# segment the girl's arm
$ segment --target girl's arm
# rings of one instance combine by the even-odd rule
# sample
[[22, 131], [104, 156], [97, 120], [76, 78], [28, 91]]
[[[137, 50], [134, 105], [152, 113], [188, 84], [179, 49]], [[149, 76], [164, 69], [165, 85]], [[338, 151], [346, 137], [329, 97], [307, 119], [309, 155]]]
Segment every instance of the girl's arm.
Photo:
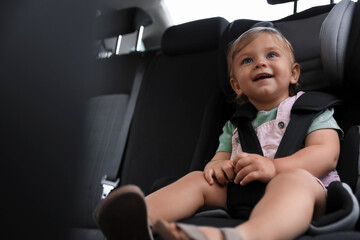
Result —
[[336, 168], [337, 163], [340, 151], [340, 147], [339, 138], [337, 131], [333, 129], [321, 129], [313, 132], [309, 134], [306, 138], [305, 143], [305, 147], [294, 154], [290, 156], [281, 158], [274, 159], [274, 163], [277, 173], [279, 173], [290, 169], [297, 168], [301, 168], [306, 170], [312, 174], [316, 177], [321, 177], [328, 173]]
[[306, 170], [315, 176], [320, 178], [329, 172], [335, 169], [339, 155], [340, 149], [339, 139], [337, 131], [333, 129], [322, 129], [311, 132], [306, 138], [305, 143], [305, 147], [292, 155], [287, 157], [279, 158], [272, 160], [256, 154], [240, 153], [234, 161], [236, 175], [234, 182], [244, 185], [255, 180], [258, 180], [264, 182], [268, 182], [279, 173], [298, 168]]

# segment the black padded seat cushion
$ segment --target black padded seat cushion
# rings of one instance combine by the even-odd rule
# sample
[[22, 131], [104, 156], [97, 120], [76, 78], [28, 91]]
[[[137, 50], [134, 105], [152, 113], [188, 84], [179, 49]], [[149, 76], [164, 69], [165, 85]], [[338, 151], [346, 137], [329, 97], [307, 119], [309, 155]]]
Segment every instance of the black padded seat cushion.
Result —
[[320, 217], [312, 221], [312, 225], [317, 226], [324, 226], [338, 222], [351, 213], [353, 206], [351, 196], [347, 192], [345, 188], [343, 187], [341, 182], [334, 182], [329, 185], [328, 190], [328, 194], [326, 206], [326, 215]]
[[[151, 192], [153, 183], [160, 178], [168, 176], [183, 176], [188, 172], [193, 158], [198, 150], [199, 138], [202, 132], [205, 110], [212, 107], [211, 100], [218, 90], [217, 57], [220, 37], [228, 22], [222, 18], [213, 18], [188, 23], [171, 27], [165, 34], [163, 41], [163, 49], [155, 55], [145, 74], [128, 139], [127, 148], [121, 172], [121, 184], [136, 184], [147, 194]], [[217, 149], [208, 149], [214, 153]]]

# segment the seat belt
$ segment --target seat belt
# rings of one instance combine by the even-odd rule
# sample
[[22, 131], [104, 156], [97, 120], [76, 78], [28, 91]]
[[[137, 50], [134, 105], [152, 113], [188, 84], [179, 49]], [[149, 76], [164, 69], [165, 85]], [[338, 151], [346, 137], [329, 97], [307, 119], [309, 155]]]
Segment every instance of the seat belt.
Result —
[[[327, 108], [337, 105], [340, 101], [335, 97], [329, 94], [320, 92], [307, 92], [299, 97], [294, 104], [291, 111], [291, 115], [289, 124], [286, 130], [276, 153], [275, 158], [288, 156], [299, 150], [306, 136], [307, 131], [316, 115]], [[234, 218], [248, 218], [254, 206], [261, 198], [265, 192], [266, 184], [258, 181], [254, 181], [244, 186], [238, 184], [230, 183], [228, 184], [227, 191], [228, 196], [227, 203], [228, 208], [232, 213]], [[257, 109], [249, 102], [239, 107], [231, 119], [231, 121], [238, 129], [239, 141], [244, 152], [251, 153], [255, 153], [263, 156], [261, 146], [251, 122], [256, 117]], [[242, 196], [251, 196], [251, 198], [242, 198]]]
[[322, 92], [312, 91], [314, 92], [307, 92], [301, 96], [297, 100], [294, 104], [291, 110], [291, 119], [282, 139], [279, 146], [274, 158], [278, 158], [288, 156], [293, 154], [299, 150], [304, 142], [307, 134], [307, 131], [311, 125], [313, 120], [320, 112], [325, 110], [331, 107], [339, 105], [342, 102], [338, 98], [332, 95]]
[[[291, 115], [289, 125], [286, 130], [276, 153], [275, 158], [277, 158], [291, 155], [300, 149], [303, 142], [307, 134], [307, 131], [316, 115], [327, 108], [335, 106], [342, 102], [334, 96], [326, 93], [314, 91], [312, 92], [307, 92], [298, 98], [291, 109]], [[231, 120], [234, 125], [238, 127], [239, 134], [239, 138], [243, 151], [263, 155], [259, 141], [251, 124], [251, 121], [255, 118], [257, 111], [253, 105], [248, 102], [239, 108], [232, 118]]]
[[113, 150], [108, 155], [106, 160], [106, 164], [111, 167], [109, 171], [102, 177], [101, 182], [102, 190], [101, 199], [105, 199], [110, 192], [119, 185], [120, 181], [118, 175], [125, 149], [127, 139], [136, 104], [147, 64], [146, 63], [148, 62], [145, 57], [141, 59], [137, 68], [128, 104], [125, 113], [122, 126]]

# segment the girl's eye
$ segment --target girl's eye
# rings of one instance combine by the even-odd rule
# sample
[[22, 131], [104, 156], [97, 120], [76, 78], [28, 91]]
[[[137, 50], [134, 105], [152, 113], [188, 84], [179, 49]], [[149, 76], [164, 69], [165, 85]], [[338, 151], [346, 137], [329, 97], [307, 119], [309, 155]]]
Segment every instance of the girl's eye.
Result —
[[274, 53], [269, 53], [267, 57], [268, 58], [275, 58], [277, 55]]
[[253, 60], [250, 58], [246, 58], [242, 60], [242, 64], [247, 64], [252, 62]]

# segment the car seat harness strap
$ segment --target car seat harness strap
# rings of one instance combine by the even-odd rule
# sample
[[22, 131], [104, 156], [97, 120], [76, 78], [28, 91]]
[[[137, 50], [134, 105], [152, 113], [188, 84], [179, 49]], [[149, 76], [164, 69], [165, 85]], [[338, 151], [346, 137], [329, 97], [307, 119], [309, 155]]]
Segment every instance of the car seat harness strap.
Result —
[[[330, 94], [318, 92], [309, 92], [300, 96], [296, 101], [292, 107], [290, 121], [275, 155], [275, 158], [288, 156], [296, 152], [302, 147], [309, 128], [314, 118], [320, 113], [330, 107], [340, 104], [340, 100]], [[227, 205], [230, 215], [235, 218], [248, 218], [252, 209], [261, 198], [265, 192], [266, 184], [256, 181], [243, 186], [229, 182], [227, 192], [228, 196], [227, 201]], [[255, 153], [263, 156], [261, 146], [251, 122], [256, 116], [258, 110], [249, 102], [239, 107], [231, 119], [231, 122], [237, 127], [242, 150], [248, 153]], [[245, 199], [241, 196], [247, 196]]]

